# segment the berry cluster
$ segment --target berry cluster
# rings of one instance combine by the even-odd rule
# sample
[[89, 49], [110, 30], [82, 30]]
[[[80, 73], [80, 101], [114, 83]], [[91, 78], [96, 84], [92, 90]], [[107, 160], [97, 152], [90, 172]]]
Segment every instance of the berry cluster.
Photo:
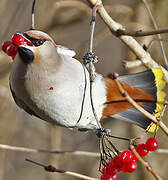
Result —
[[135, 171], [137, 167], [137, 159], [135, 155], [129, 150], [126, 150], [122, 152], [121, 151], [120, 155], [116, 156], [109, 161], [108, 164], [106, 164], [102, 170], [102, 173], [101, 180], [116, 180], [117, 176], [117, 172], [123, 171], [125, 173], [131, 173]]
[[5, 41], [2, 45], [1, 49], [9, 56], [11, 56], [14, 61], [14, 59], [18, 51], [17, 48], [18, 45], [22, 45], [25, 44], [31, 46], [32, 46], [32, 43], [31, 43], [24, 38], [21, 34], [17, 33], [15, 34], [14, 34], [11, 40], [12, 41]]
[[[102, 172], [101, 180], [116, 180], [117, 178], [117, 172], [121, 172], [122, 171], [125, 173], [131, 173], [135, 171], [137, 167], [137, 162], [138, 160], [136, 156], [129, 150], [125, 150], [122, 152], [117, 156], [116, 156], [113, 158], [103, 167]], [[149, 151], [153, 151], [157, 149], [158, 147], [158, 143], [156, 139], [154, 138], [149, 138], [146, 142], [145, 144], [139, 144], [136, 149], [140, 156], [144, 156], [148, 154]]]

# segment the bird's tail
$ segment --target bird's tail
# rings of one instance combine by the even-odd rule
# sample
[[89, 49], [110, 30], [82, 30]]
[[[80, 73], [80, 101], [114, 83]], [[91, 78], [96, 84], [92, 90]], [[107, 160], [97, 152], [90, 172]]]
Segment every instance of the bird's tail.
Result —
[[[163, 92], [163, 88], [165, 87], [166, 83], [163, 78], [164, 74], [160, 68], [151, 68], [153, 69], [147, 71], [130, 75], [120, 76], [119, 79], [123, 87], [133, 99], [147, 111], [152, 114], [156, 117], [160, 117], [164, 107], [165, 98], [166, 96], [165, 92]], [[121, 95], [113, 79], [108, 78], [106, 79], [107, 89], [107, 101], [106, 106], [103, 113], [104, 117], [111, 117], [119, 119], [130, 122], [136, 124], [141, 127], [142, 127], [150, 132], [155, 132], [157, 126], [149, 119], [127, 102], [125, 98]]]

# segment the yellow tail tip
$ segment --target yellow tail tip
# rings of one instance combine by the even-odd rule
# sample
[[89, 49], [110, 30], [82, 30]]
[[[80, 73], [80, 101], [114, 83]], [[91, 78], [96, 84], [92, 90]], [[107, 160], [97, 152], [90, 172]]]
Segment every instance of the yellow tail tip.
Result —
[[[156, 108], [154, 114], [155, 117], [160, 117], [164, 107], [164, 105], [166, 94], [163, 90], [162, 92], [163, 89], [166, 85], [166, 83], [164, 79], [163, 80], [164, 74], [160, 68], [153, 68], [151, 69], [155, 77], [155, 84], [157, 88], [157, 99]], [[158, 126], [152, 122], [147, 128], [147, 131], [153, 133], [158, 129]]]

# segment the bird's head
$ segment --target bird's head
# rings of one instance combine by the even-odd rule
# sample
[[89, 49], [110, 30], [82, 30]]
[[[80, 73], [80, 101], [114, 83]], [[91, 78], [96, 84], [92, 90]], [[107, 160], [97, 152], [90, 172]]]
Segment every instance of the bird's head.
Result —
[[54, 40], [47, 34], [41, 31], [34, 30], [30, 30], [23, 33], [18, 32], [13, 35], [12, 40], [13, 45], [14, 45], [17, 47], [20, 58], [25, 64], [31, 64], [29, 63], [39, 62], [43, 60], [50, 59], [54, 56], [56, 52], [55, 48], [56, 46]]

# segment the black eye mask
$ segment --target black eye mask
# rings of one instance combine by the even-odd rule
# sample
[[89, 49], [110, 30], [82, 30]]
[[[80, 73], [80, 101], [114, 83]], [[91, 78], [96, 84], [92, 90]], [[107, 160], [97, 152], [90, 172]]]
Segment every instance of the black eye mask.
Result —
[[29, 36], [25, 33], [23, 34], [25, 38], [26, 37], [30, 42], [31, 40], [31, 44], [32, 42], [34, 46], [39, 46], [43, 44], [46, 40], [41, 38], [42, 39], [39, 39], [33, 38]]

